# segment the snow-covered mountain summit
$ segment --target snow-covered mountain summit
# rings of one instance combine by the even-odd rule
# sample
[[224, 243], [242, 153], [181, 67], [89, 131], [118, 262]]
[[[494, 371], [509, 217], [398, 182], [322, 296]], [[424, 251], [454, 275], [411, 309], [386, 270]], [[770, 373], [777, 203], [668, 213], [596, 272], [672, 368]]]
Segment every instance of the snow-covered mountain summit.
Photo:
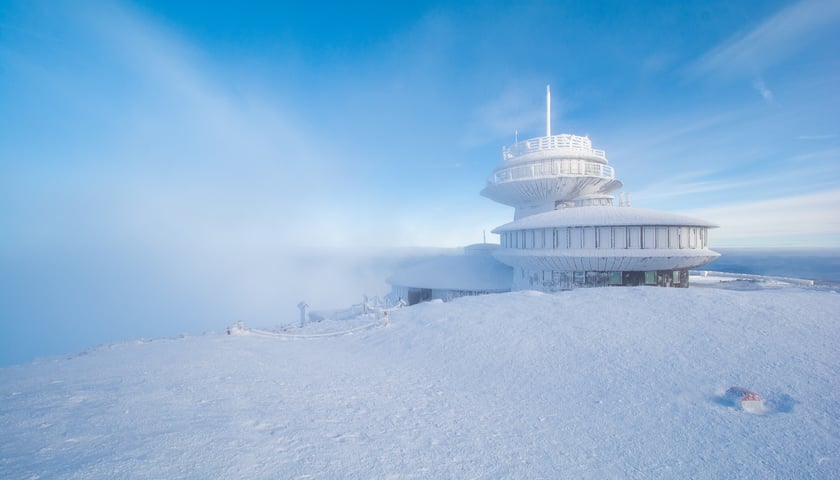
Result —
[[[323, 335], [330, 325], [318, 324], [318, 335], [305, 336], [306, 329], [283, 336], [217, 334], [103, 346], [72, 357], [54, 357], [0, 370], [0, 478], [795, 478], [837, 478], [840, 474], [840, 399], [838, 365], [840, 295], [833, 291], [794, 287], [743, 291], [712, 288], [672, 289], [633, 287], [620, 289], [584, 289], [557, 294], [522, 292], [462, 298], [449, 303], [431, 302], [390, 312], [388, 324], [335, 324], [334, 332], [352, 326], [349, 335]], [[768, 407], [764, 415], [747, 414], [723, 395], [733, 385], [761, 393]]]

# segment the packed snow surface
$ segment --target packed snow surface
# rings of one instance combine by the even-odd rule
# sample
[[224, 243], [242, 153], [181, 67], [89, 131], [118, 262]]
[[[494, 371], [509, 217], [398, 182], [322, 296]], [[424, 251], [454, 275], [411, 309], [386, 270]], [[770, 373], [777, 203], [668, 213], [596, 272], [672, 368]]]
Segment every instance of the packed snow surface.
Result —
[[[552, 295], [524, 292], [461, 298], [448, 304], [431, 302], [390, 312], [388, 324], [375, 317], [334, 325], [335, 335], [324, 335], [326, 324], [318, 325], [318, 335], [307, 336], [308, 327], [286, 332], [261, 332], [248, 326], [232, 333], [107, 345], [68, 358], [56, 357], [0, 369], [0, 478], [251, 478], [840, 478], [840, 325], [840, 294], [806, 287], [741, 290], [709, 288], [675, 289], [639, 288], [580, 289]], [[733, 386], [757, 393], [764, 400], [762, 414], [749, 414], [725, 395]]]

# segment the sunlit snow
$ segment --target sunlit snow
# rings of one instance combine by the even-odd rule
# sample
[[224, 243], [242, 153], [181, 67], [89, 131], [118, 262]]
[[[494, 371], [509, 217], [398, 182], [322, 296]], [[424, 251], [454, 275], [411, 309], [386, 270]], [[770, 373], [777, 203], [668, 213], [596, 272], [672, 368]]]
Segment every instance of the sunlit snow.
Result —
[[[383, 311], [351, 320], [327, 320], [308, 326], [283, 329], [249, 325], [231, 331], [172, 339], [141, 340], [104, 346], [67, 357], [54, 357], [0, 369], [0, 478], [18, 478], [836, 478], [840, 477], [840, 402], [838, 364], [840, 295], [830, 289], [778, 282], [770, 290], [757, 280], [732, 289], [732, 278], [708, 276], [688, 290], [642, 287], [583, 289], [555, 294], [523, 292], [461, 298], [449, 303], [431, 302], [391, 311], [386, 326]], [[763, 410], [752, 415], [726, 395], [733, 386], [761, 395]]]

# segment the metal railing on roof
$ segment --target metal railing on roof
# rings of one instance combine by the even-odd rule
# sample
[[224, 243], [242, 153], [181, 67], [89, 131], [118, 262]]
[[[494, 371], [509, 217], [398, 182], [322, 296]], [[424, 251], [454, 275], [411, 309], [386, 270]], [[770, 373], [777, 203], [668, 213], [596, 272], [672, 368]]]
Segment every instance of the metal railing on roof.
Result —
[[614, 179], [615, 175], [613, 167], [596, 162], [578, 159], [563, 159], [561, 160], [548, 160], [499, 168], [487, 180], [488, 184], [497, 184], [527, 179], [548, 178], [563, 176], [591, 176]]
[[548, 150], [571, 150], [576, 152], [594, 156], [606, 160], [605, 150], [592, 149], [590, 138], [568, 134], [560, 134], [551, 136], [534, 138], [519, 142], [508, 147], [503, 147], [503, 158], [507, 161], [526, 154]]

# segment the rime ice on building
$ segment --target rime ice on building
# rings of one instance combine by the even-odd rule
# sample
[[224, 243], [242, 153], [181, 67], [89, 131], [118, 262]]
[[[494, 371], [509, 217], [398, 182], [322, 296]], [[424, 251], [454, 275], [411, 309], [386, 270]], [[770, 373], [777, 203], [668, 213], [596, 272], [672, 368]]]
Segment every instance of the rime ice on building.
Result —
[[386, 280], [393, 287], [388, 299], [393, 302], [401, 300], [411, 305], [424, 301], [436, 299], [447, 301], [463, 296], [477, 295], [510, 291], [511, 268], [495, 260], [491, 253], [498, 249], [498, 245], [485, 243], [466, 246], [462, 255], [444, 255], [409, 265], [396, 272]]
[[448, 300], [459, 296], [527, 289], [550, 292], [581, 287], [631, 285], [653, 285], [684, 288], [689, 286], [688, 270], [706, 264], [720, 255], [708, 248], [708, 230], [717, 226], [709, 222], [681, 215], [630, 207], [629, 195], [620, 195], [619, 205], [615, 207], [612, 193], [622, 187], [603, 150], [595, 149], [588, 137], [569, 134], [552, 135], [550, 123], [550, 90], [547, 89], [546, 135], [516, 143], [502, 150], [503, 163], [494, 170], [481, 194], [495, 201], [515, 208], [514, 221], [492, 230], [501, 237], [501, 245], [478, 244], [468, 248], [485, 255], [434, 259], [402, 269], [387, 280], [393, 287], [392, 295], [413, 304], [422, 301], [437, 298]]
[[547, 111], [546, 136], [529, 139], [504, 148], [502, 164], [494, 170], [481, 194], [495, 201], [515, 207], [514, 221], [493, 230], [501, 236], [501, 247], [493, 254], [498, 260], [513, 267], [513, 290], [528, 289], [552, 291], [582, 286], [649, 285], [688, 287], [688, 269], [706, 264], [720, 255], [708, 248], [708, 230], [717, 226], [709, 222], [685, 216], [630, 207], [628, 199], [614, 206], [612, 193], [622, 187], [603, 150], [594, 149], [589, 138], [568, 134], [552, 135], [550, 124], [550, 91], [547, 89]]

